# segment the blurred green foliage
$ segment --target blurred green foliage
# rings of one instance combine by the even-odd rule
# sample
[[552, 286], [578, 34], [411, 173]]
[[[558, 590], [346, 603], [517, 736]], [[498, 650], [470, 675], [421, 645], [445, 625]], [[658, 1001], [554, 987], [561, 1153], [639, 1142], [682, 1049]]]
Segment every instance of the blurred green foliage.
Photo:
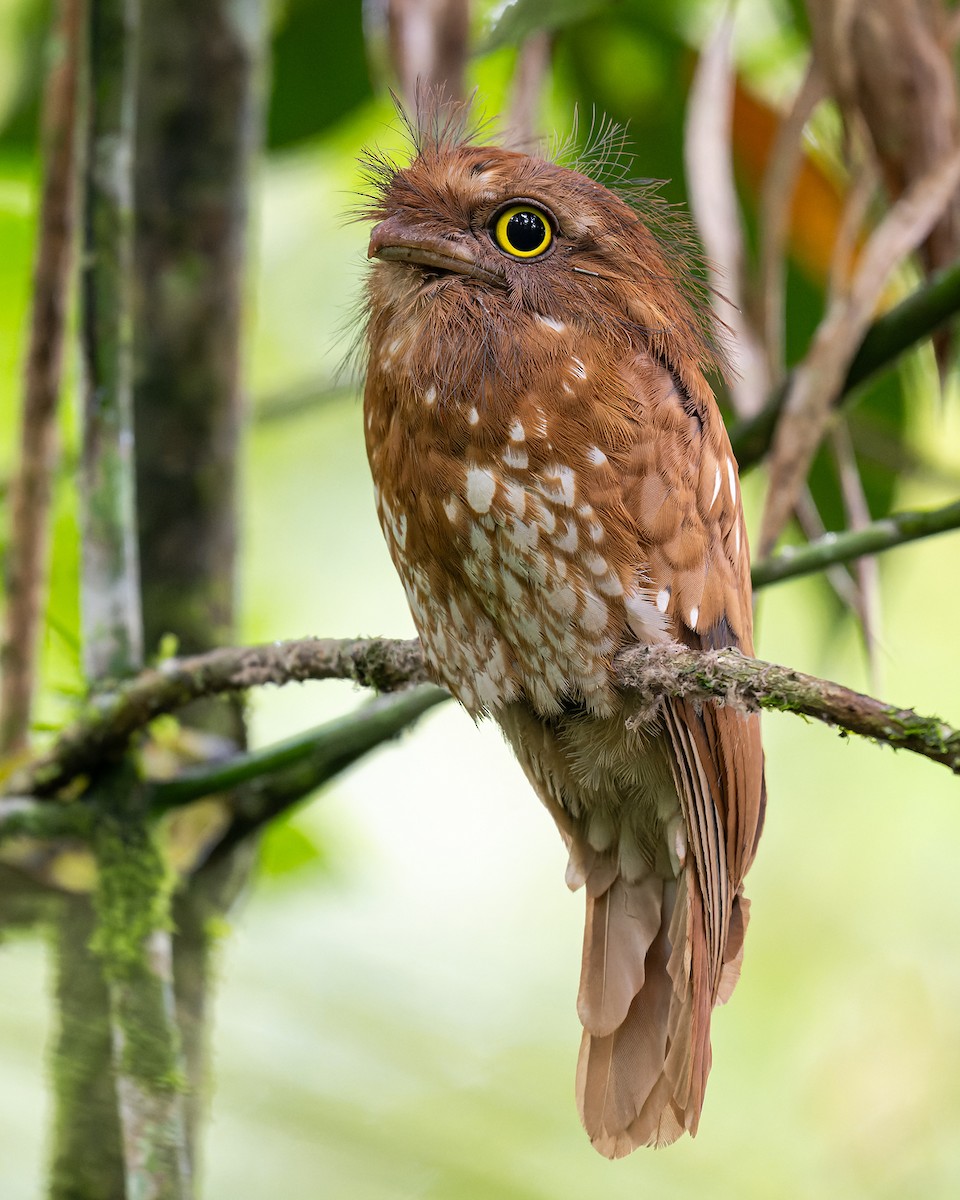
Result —
[[272, 42], [271, 88], [267, 124], [267, 143], [273, 149], [288, 147], [318, 135], [371, 98], [372, 90], [360, 17], [361, 6], [354, 0], [287, 0], [277, 6]]
[[[286, 1199], [566, 1200], [586, 1196], [823, 1200], [949, 1199], [960, 1190], [959, 971], [950, 947], [960, 943], [955, 857], [960, 821], [954, 781], [935, 766], [836, 738], [785, 715], [765, 722], [771, 800], [766, 833], [748, 890], [755, 903], [744, 974], [734, 1002], [715, 1018], [714, 1067], [699, 1139], [612, 1165], [597, 1158], [578, 1127], [573, 1099], [581, 901], [566, 896], [560, 843], [493, 729], [477, 730], [451, 706], [268, 835], [262, 871], [285, 885], [256, 891], [225, 948], [217, 1012], [215, 1116], [206, 1160], [206, 1195], [251, 1200], [279, 1189]], [[400, 142], [388, 98], [368, 80], [359, 0], [293, 0], [276, 10], [267, 156], [260, 172], [250, 291], [249, 374], [258, 395], [332, 377], [349, 338], [364, 266], [365, 230], [342, 219], [358, 181], [354, 158], [363, 143]], [[245, 461], [244, 638], [412, 633], [408, 612], [376, 528], [356, 397], [350, 391], [293, 417], [251, 426]], [[569, 130], [575, 106], [629, 123], [637, 175], [668, 180], [667, 197], [683, 202], [682, 134], [686, 95], [698, 44], [722, 6], [710, 0], [527, 1], [486, 7], [490, 49], [470, 64], [483, 111], [504, 107], [519, 32], [541, 23], [556, 31], [556, 71], [546, 99], [545, 129]], [[45, 4], [1, 0], [0, 26], [0, 481], [11, 468], [30, 282], [37, 181], [34, 127]], [[884, 565], [883, 676], [891, 699], [956, 718], [957, 644], [948, 634], [960, 573], [953, 543], [940, 540], [895, 552]], [[39, 944], [5, 947], [0, 968], [0, 1196], [36, 1195], [50, 1112], [43, 1088], [49, 1016]], [[944, 480], [960, 471], [958, 413], [930, 401], [922, 361], [867, 387], [854, 416], [887, 450], [860, 460], [873, 513], [948, 499]], [[856, 632], [834, 610], [820, 579], [775, 588], [759, 602], [759, 652], [867, 688]], [[58, 487], [41, 722], [61, 721], [78, 690], [75, 492], [67, 467]], [[805, 35], [801, 0], [745, 0], [738, 6], [744, 83], [761, 91], [794, 69]], [[326, 684], [257, 695], [252, 713], [255, 743], [285, 736], [357, 703], [352, 688]], [[805, 348], [822, 308], [822, 284], [790, 266], [788, 349], [794, 360]], [[821, 456], [812, 485], [828, 527], [842, 524], [835, 472]], [[748, 517], [756, 522], [763, 483], [757, 474], [744, 482]], [[64, 440], [68, 460], [74, 443], [72, 384], [65, 397]]]

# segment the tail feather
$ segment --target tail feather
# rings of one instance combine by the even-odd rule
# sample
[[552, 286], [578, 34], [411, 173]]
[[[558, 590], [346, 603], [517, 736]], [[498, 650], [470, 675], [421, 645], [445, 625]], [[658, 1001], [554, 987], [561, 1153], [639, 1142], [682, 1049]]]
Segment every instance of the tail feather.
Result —
[[577, 1005], [581, 1023], [593, 1036], [602, 1037], [614, 1033], [625, 1021], [631, 1004], [644, 985], [645, 963], [650, 945], [659, 929], [662, 885], [660, 880], [651, 875], [637, 884], [626, 884], [619, 876], [603, 894], [593, 899], [588, 894], [580, 989]]
[[[715, 997], [703, 928], [702, 905], [691, 864], [676, 883], [651, 874], [639, 883], [626, 883], [619, 877], [604, 896], [588, 899], [579, 1010], [584, 1029], [577, 1074], [577, 1097], [582, 1121], [596, 1149], [610, 1158], [624, 1156], [641, 1145], [664, 1146], [685, 1132], [696, 1133], [711, 1061], [710, 1017]], [[743, 936], [731, 929], [730, 969], [739, 964]], [[632, 964], [610, 959], [623, 954], [637, 955]]]
[[613, 1033], [599, 1036], [584, 1029], [577, 1074], [577, 1097], [582, 1121], [596, 1149], [608, 1157], [620, 1157], [656, 1137], [655, 1121], [659, 1121], [661, 1107], [638, 1129], [646, 1101], [660, 1086], [666, 1052], [666, 1032], [672, 996], [672, 986], [665, 970], [668, 951], [665, 928], [661, 924], [646, 955], [646, 977], [642, 987], [632, 999], [624, 1020]]

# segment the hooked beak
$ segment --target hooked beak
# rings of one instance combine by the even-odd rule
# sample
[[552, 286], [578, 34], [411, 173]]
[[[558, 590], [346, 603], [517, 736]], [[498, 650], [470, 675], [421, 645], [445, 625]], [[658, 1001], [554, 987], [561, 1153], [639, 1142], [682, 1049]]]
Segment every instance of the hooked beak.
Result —
[[428, 233], [405, 222], [395, 214], [376, 225], [372, 231], [368, 251], [368, 258], [420, 265], [432, 269], [465, 275], [495, 286], [505, 287], [504, 276], [479, 265], [467, 246]]

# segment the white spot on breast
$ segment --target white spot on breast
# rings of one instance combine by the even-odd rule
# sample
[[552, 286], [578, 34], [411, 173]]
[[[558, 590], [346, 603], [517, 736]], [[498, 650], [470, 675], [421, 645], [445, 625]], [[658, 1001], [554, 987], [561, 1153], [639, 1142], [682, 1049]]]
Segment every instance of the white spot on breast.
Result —
[[596, 446], [591, 446], [588, 450], [586, 456], [588, 461], [594, 465], [600, 466], [606, 464], [608, 460], [603, 451]]
[[549, 489], [544, 492], [548, 499], [572, 507], [574, 503], [575, 493], [575, 473], [570, 467], [555, 464], [546, 468], [543, 478]]
[[668, 607], [671, 595], [671, 590], [668, 586], [658, 592], [656, 599], [656, 606], [661, 613], [665, 613]]
[[518, 549], [535, 549], [539, 539], [539, 528], [534, 524], [528, 524], [516, 519], [507, 529], [507, 535]]
[[480, 702], [484, 707], [490, 707], [496, 705], [500, 698], [499, 689], [487, 671], [480, 671], [475, 678], [477, 695]]
[[576, 378], [583, 380], [587, 379], [587, 372], [583, 362], [578, 356], [571, 356], [570, 361], [570, 366], [571, 374]]
[[535, 315], [538, 322], [545, 327], [559, 334], [565, 332], [566, 328], [566, 324], [551, 316], [538, 313]]
[[401, 513], [396, 518], [394, 524], [394, 532], [397, 544], [400, 549], [405, 549], [407, 529], [407, 517], [405, 513]]
[[545, 436], [548, 428], [546, 416], [543, 411], [539, 406], [535, 406], [533, 411], [534, 413], [533, 432], [534, 436]]
[[388, 355], [392, 357], [396, 354], [400, 347], [401, 343], [400, 338], [392, 340], [388, 347]]
[[577, 604], [576, 594], [572, 587], [566, 584], [561, 587], [547, 594], [547, 599], [549, 606], [563, 616], [570, 616], [575, 611]]
[[427, 406], [432, 406], [436, 401], [437, 394], [436, 389], [432, 384], [424, 394], [424, 401]]
[[521, 517], [525, 514], [527, 498], [527, 494], [524, 488], [520, 485], [516, 483], [507, 483], [504, 488], [505, 499], [508, 506], [516, 516]]
[[536, 518], [543, 532], [547, 537], [554, 533], [556, 526], [556, 518], [553, 510], [547, 507], [538, 501], [537, 504], [538, 512]]
[[663, 614], [646, 596], [638, 592], [633, 592], [627, 596], [625, 603], [628, 623], [632, 631], [644, 642], [659, 642], [666, 639], [666, 622]]
[[592, 592], [587, 592], [584, 597], [584, 611], [579, 620], [581, 627], [588, 632], [598, 632], [606, 627], [609, 616], [609, 611], [605, 602]]
[[522, 442], [525, 438], [525, 434], [524, 427], [518, 419], [514, 419], [509, 432], [509, 439], [515, 442]]
[[471, 508], [478, 513], [485, 513], [489, 511], [496, 488], [496, 481], [492, 472], [486, 468], [472, 467], [466, 472], [466, 499]]
[[589, 570], [595, 575], [605, 575], [608, 569], [608, 563], [603, 557], [597, 554], [588, 554], [584, 560]]
[[504, 597], [508, 604], [516, 608], [521, 604], [523, 597], [523, 590], [520, 582], [514, 574], [509, 571], [505, 571], [502, 576]]
[[456, 497], [451, 494], [443, 505], [444, 510], [451, 523], [456, 523], [460, 512], [460, 506]]
[[737, 497], [735, 468], [732, 460], [728, 457], [726, 461], [728, 482], [731, 499], [735, 505]]
[[602, 525], [597, 522], [590, 522], [587, 527], [590, 536], [593, 542], [598, 543], [601, 541], [604, 535], [604, 530]]
[[699, 613], [699, 609], [695, 606], [690, 610], [689, 617], [689, 625], [692, 630], [696, 630]]
[[715, 475], [714, 488], [709, 507], [711, 509], [716, 501], [721, 485], [721, 472], [718, 464], [715, 468]]
[[479, 413], [475, 406], [468, 411], [468, 421], [471, 426], [475, 426], [479, 421]]
[[735, 527], [735, 546], [736, 554], [739, 555], [741, 548], [741, 522], [738, 520]]
[[578, 550], [579, 540], [578, 530], [575, 523], [568, 518], [565, 522], [565, 531], [563, 535], [557, 538], [553, 539], [557, 549], [567, 554], [573, 554]]
[[472, 550], [481, 564], [488, 564], [492, 559], [492, 549], [491, 540], [487, 532], [475, 523], [470, 529], [470, 541]]
[[612, 597], [617, 597], [622, 595], [624, 591], [623, 585], [618, 577], [610, 571], [603, 578], [598, 581], [597, 586], [600, 591], [605, 595]]
[[520, 470], [528, 468], [529, 460], [527, 452], [523, 448], [518, 448], [508, 445], [503, 454], [503, 460], [504, 464], [511, 468]]

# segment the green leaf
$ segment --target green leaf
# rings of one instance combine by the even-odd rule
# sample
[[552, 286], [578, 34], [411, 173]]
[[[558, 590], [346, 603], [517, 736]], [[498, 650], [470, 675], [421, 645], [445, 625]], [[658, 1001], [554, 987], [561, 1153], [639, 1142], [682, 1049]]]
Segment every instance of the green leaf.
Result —
[[321, 133], [372, 96], [364, 43], [361, 5], [354, 0], [290, 0], [280, 17], [274, 33], [272, 83], [267, 124], [267, 144], [272, 149], [291, 146]]
[[262, 878], [277, 879], [291, 876], [309, 867], [320, 868], [325, 874], [330, 872], [330, 859], [327, 847], [310, 831], [294, 819], [280, 819], [272, 823], [267, 829], [261, 843], [259, 863], [259, 873]]

